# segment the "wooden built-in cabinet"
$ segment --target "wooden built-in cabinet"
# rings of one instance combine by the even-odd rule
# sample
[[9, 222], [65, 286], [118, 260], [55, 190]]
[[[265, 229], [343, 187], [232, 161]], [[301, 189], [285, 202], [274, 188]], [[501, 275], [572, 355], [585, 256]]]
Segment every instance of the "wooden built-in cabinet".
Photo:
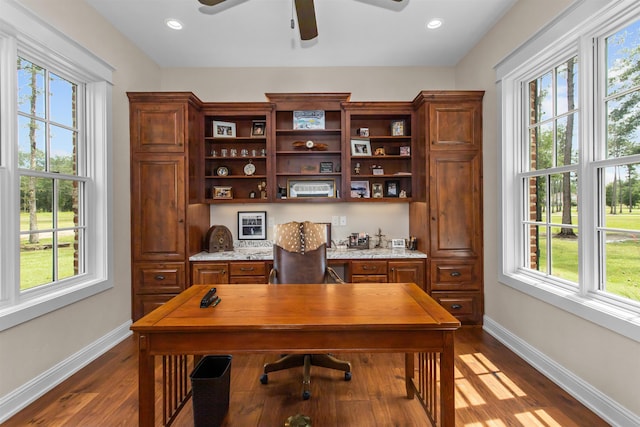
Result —
[[[421, 288], [425, 289], [425, 259], [389, 259], [359, 260], [329, 260], [330, 265], [336, 264], [345, 268], [345, 281], [353, 283], [367, 283], [412, 282], [418, 284]], [[231, 261], [225, 262], [197, 261], [191, 263], [191, 284], [209, 284], [228, 283], [235, 284], [258, 283], [267, 283], [272, 266], [272, 261]]]
[[[351, 102], [349, 93], [267, 93], [267, 102], [202, 102], [194, 94], [178, 92], [130, 93], [131, 178], [132, 315], [135, 320], [194, 283], [266, 283], [270, 266], [261, 261], [250, 262], [194, 263], [190, 271], [188, 257], [203, 250], [203, 239], [210, 225], [210, 204], [228, 203], [373, 202], [409, 202], [409, 233], [417, 238], [417, 249], [427, 254], [427, 261], [403, 260], [349, 260], [345, 265], [348, 282], [416, 282], [465, 324], [481, 324], [484, 309], [483, 284], [482, 185], [482, 91], [422, 91], [412, 102]], [[294, 112], [314, 110], [323, 111], [324, 127], [320, 129], [294, 129]], [[306, 183], [309, 193], [293, 198], [290, 189], [294, 182]], [[321, 187], [330, 182], [334, 191], [324, 196], [314, 196], [315, 183]], [[352, 152], [351, 140], [364, 142], [369, 153]], [[369, 198], [361, 198], [363, 188], [351, 192], [358, 180], [368, 189]], [[215, 126], [232, 124], [222, 132]], [[303, 146], [309, 140], [316, 147]]]
[[417, 114], [416, 123], [419, 135], [420, 158], [424, 159], [423, 172], [416, 181], [419, 202], [413, 203], [410, 208], [410, 233], [418, 237], [418, 249], [429, 254], [428, 292], [464, 324], [482, 324], [484, 301], [483, 297], [482, 168], [482, 104], [483, 92], [475, 91], [455, 92], [423, 92], [413, 101]]
[[384, 260], [374, 259], [376, 260], [355, 260], [351, 261], [347, 280], [354, 283], [367, 283], [365, 282], [383, 283], [412, 282], [425, 289], [425, 260], [394, 259]]
[[199, 112], [199, 101], [192, 94], [178, 93], [129, 93], [130, 105], [131, 167], [131, 239], [132, 273], [132, 317], [134, 321], [176, 295], [189, 286], [188, 257], [202, 250], [202, 238], [209, 226], [209, 205], [199, 204], [198, 163], [201, 122]]

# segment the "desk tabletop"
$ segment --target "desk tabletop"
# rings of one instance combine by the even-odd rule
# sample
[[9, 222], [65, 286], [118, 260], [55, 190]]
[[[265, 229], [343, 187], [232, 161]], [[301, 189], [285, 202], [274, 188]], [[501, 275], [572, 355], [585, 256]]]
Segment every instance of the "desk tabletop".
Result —
[[276, 330], [339, 331], [343, 328], [351, 330], [357, 329], [368, 330], [384, 329], [409, 330], [421, 329], [454, 330], [459, 328], [461, 323], [414, 283], [360, 283], [356, 284], [283, 284], [276, 285], [252, 284], [214, 285], [222, 301], [217, 306], [201, 309], [200, 300], [213, 285], [194, 285], [133, 324], [130, 328], [135, 332], [161, 332], [234, 331], [263, 329]]

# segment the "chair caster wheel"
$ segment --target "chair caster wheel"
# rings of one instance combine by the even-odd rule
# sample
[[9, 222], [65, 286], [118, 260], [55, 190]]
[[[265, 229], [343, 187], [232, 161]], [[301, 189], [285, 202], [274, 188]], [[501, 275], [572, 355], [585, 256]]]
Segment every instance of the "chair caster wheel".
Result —
[[302, 395], [303, 400], [308, 400], [311, 396], [311, 395], [310, 391], [304, 391]]
[[260, 378], [260, 382], [263, 384], [268, 384], [268, 375], [266, 374], [262, 374]]
[[345, 372], [344, 379], [345, 377], [345, 381], [350, 381], [352, 377], [352, 376], [351, 372]]

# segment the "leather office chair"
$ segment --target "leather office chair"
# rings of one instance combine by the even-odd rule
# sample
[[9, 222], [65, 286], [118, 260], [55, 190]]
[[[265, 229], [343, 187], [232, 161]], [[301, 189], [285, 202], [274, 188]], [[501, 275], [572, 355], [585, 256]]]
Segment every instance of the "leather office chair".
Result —
[[[270, 273], [269, 284], [300, 283], [345, 283], [335, 271], [327, 265], [326, 250], [326, 226], [322, 224], [292, 222], [275, 226], [275, 234], [273, 268]], [[329, 354], [291, 354], [283, 355], [278, 361], [264, 364], [264, 372], [260, 379], [262, 384], [268, 384], [268, 373], [295, 367], [303, 366], [303, 399], [307, 400], [311, 397], [310, 386], [310, 366], [316, 366], [345, 371], [345, 381], [351, 380], [351, 366], [349, 362], [338, 359]]]

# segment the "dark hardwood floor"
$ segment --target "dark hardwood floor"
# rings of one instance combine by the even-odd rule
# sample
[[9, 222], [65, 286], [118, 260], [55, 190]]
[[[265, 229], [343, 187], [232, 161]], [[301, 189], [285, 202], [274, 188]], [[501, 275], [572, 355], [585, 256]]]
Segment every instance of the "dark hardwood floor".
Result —
[[[338, 354], [351, 361], [353, 368], [353, 380], [344, 382], [343, 373], [312, 367], [312, 398], [306, 401], [301, 399], [300, 369], [269, 374], [269, 385], [260, 385], [259, 378], [263, 364], [274, 359], [276, 355], [234, 355], [232, 360], [230, 406], [224, 427], [276, 427], [283, 426], [287, 417], [299, 413], [311, 416], [313, 427], [352, 426], [356, 427], [425, 426], [430, 424], [417, 401], [404, 398], [404, 358], [398, 354]], [[539, 426], [547, 427], [560, 426], [590, 427], [607, 426], [605, 422], [551, 382], [482, 330], [469, 328], [456, 332], [456, 426], [474, 427]], [[137, 358], [134, 337], [127, 339], [3, 424], [7, 427], [33, 425], [46, 426], [137, 426]], [[192, 405], [189, 401], [173, 425], [192, 426]]]

